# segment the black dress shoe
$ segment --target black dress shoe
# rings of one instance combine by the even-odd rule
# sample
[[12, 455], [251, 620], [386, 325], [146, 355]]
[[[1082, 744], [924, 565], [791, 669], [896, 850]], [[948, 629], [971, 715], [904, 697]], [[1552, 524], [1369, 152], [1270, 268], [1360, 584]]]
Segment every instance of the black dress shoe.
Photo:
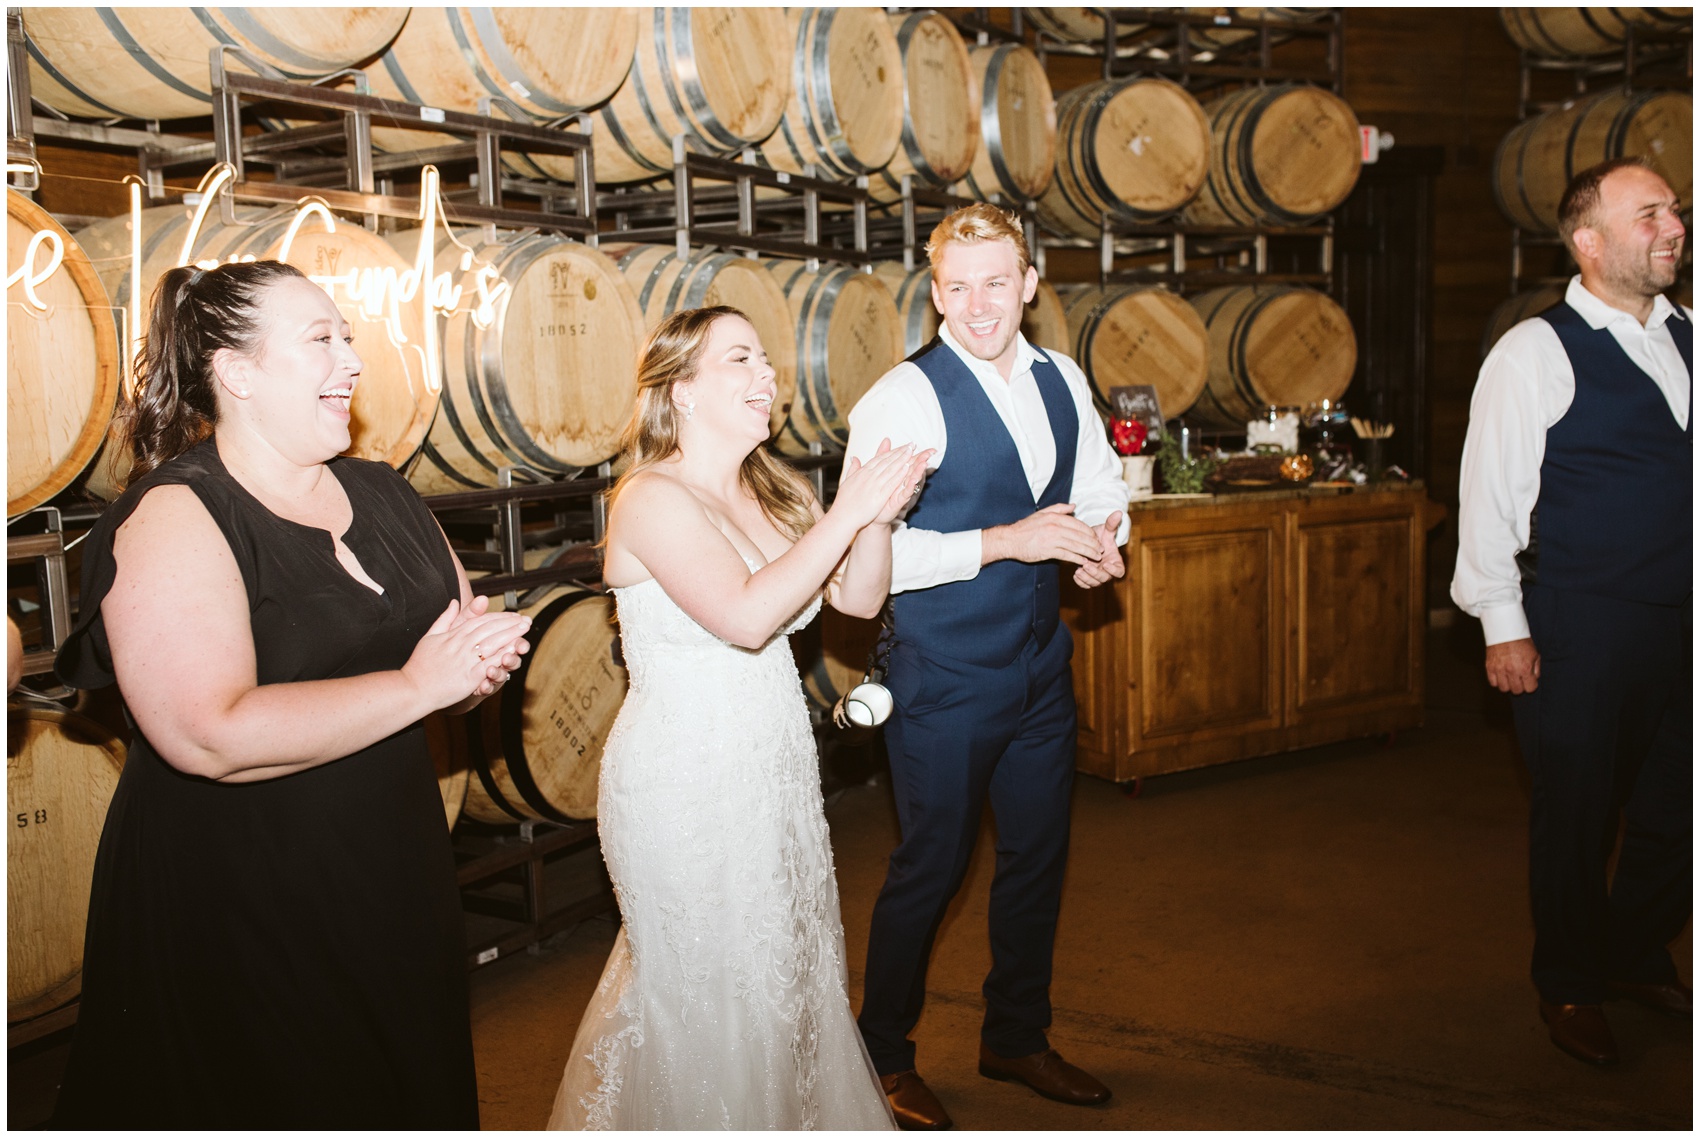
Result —
[[1692, 1020], [1692, 993], [1690, 988], [1678, 982], [1667, 984], [1635, 984], [1610, 981], [1607, 986], [1615, 998], [1632, 1000], [1671, 1018]]
[[1542, 1019], [1549, 1027], [1550, 1038], [1557, 1047], [1576, 1058], [1597, 1066], [1615, 1066], [1619, 1058], [1614, 1038], [1599, 1004], [1553, 1004], [1542, 999], [1539, 1006]]
[[1108, 1101], [1111, 1091], [1091, 1075], [1067, 1062], [1053, 1048], [1013, 1060], [992, 1053], [982, 1042], [979, 1059], [979, 1074], [989, 1078], [1023, 1083], [1044, 1097], [1075, 1105], [1093, 1105]]
[[881, 1086], [888, 1099], [899, 1128], [906, 1130], [945, 1130], [953, 1127], [953, 1121], [941, 1104], [914, 1069], [880, 1077]]

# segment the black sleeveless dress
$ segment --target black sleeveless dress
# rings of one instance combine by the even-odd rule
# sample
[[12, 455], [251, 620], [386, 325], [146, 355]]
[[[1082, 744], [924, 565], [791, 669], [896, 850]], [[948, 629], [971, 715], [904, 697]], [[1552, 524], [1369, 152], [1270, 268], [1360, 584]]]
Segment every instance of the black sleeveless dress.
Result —
[[[133, 726], [128, 759], [106, 821], [94, 869], [80, 1012], [54, 1124], [71, 1128], [313, 1128], [476, 1129], [478, 1119], [466, 976], [464, 926], [443, 809], [420, 723], [322, 767], [267, 781], [232, 786], [180, 773], [162, 760]], [[140, 481], [104, 512], [86, 543], [79, 623], [57, 659], [59, 674], [72, 687], [99, 687], [114, 681], [100, 604], [114, 582], [113, 534], [149, 489], [169, 483], [191, 486], [223, 531], [245, 580], [260, 684], [342, 677], [398, 668], [457, 591], [454, 563], [431, 516], [401, 477], [384, 465], [344, 457], [329, 464], [353, 505], [353, 522], [344, 539], [382, 595], [352, 579], [336, 559], [330, 534], [274, 516], [231, 477], [210, 439]]]

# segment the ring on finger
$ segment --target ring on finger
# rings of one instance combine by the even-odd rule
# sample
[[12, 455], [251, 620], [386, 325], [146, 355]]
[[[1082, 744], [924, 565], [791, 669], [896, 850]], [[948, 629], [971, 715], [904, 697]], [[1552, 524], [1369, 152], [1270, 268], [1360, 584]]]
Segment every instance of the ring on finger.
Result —
[[481, 661], [487, 658], [483, 652], [480, 644], [475, 643], [472, 647], [477, 659]]

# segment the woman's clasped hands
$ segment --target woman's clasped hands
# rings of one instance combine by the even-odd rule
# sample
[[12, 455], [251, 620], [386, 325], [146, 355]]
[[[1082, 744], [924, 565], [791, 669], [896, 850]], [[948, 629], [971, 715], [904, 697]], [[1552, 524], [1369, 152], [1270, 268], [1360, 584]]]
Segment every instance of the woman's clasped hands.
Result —
[[919, 491], [926, 475], [926, 463], [934, 453], [933, 449], [917, 452], [913, 443], [893, 449], [889, 439], [883, 439], [874, 455], [864, 464], [854, 457], [847, 462], [831, 512], [842, 511], [860, 527], [872, 524], [891, 524]]
[[476, 596], [463, 608], [453, 599], [418, 642], [402, 671], [414, 685], [427, 694], [433, 708], [449, 708], [469, 698], [488, 696], [497, 690], [520, 665], [520, 658], [531, 646], [523, 637], [531, 626], [530, 618], [519, 613], [488, 612], [488, 597]]

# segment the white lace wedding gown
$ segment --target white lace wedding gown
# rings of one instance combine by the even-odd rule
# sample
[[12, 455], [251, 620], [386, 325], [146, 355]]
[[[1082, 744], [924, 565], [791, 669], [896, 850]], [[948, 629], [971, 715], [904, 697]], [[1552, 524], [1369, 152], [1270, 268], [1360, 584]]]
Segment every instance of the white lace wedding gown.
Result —
[[573, 1044], [548, 1125], [553, 1129], [891, 1129], [893, 1120], [850, 1011], [840, 910], [819, 784], [817, 751], [787, 636], [815, 617], [817, 600], [758, 652], [719, 640], [678, 608], [655, 581], [614, 590], [631, 688], [605, 746], [597, 813], [603, 852], [624, 924]]

